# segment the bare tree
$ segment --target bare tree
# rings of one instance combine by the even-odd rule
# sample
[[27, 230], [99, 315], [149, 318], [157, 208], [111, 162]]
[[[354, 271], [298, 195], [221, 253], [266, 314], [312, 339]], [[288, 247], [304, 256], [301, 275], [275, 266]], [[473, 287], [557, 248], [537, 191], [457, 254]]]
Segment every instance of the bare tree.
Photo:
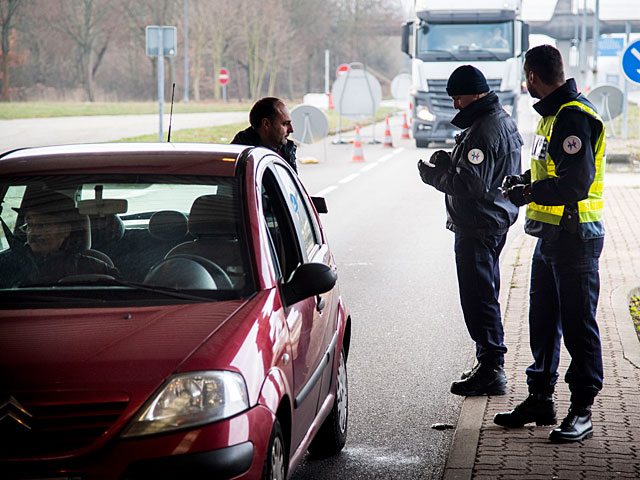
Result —
[[53, 29], [58, 31], [70, 38], [78, 48], [80, 69], [82, 73], [82, 81], [88, 98], [92, 103], [95, 99], [94, 86], [94, 78], [110, 41], [112, 25], [109, 25], [109, 14], [113, 7], [113, 3], [108, 0], [57, 0], [58, 9], [50, 24]]
[[3, 101], [9, 101], [9, 65], [11, 45], [11, 33], [19, 8], [24, 3], [19, 0], [2, 0], [0, 3], [0, 15], [2, 66], [3, 90]]

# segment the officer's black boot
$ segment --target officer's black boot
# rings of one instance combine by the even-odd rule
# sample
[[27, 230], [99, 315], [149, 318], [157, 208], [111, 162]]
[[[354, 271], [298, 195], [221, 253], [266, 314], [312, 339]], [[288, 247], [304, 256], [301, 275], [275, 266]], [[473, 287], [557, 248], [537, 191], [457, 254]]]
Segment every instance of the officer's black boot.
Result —
[[480, 364], [477, 369], [472, 370], [471, 375], [462, 380], [453, 382], [451, 386], [451, 393], [458, 395], [465, 396], [498, 395], [502, 395], [506, 394], [506, 376], [502, 366]]
[[552, 396], [548, 395], [530, 394], [526, 399], [509, 412], [499, 413], [494, 416], [494, 422], [498, 425], [510, 428], [514, 428], [523, 427], [525, 424], [535, 422], [538, 426], [545, 425], [551, 425], [557, 423], [555, 404]]
[[549, 438], [553, 443], [574, 442], [593, 437], [593, 428], [591, 418], [591, 410], [590, 406], [578, 406], [571, 404], [567, 417], [562, 421], [560, 426], [550, 432]]

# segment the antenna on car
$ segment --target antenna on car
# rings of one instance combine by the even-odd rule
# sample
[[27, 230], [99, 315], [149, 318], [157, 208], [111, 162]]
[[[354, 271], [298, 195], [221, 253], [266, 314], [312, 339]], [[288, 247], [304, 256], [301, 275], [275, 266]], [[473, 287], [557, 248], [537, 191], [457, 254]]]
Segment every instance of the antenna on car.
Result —
[[168, 131], [168, 138], [167, 142], [169, 143], [170, 142], [171, 130], [172, 116], [174, 100], [175, 86], [175, 81], [172, 86], [172, 93], [171, 102], [170, 115]]

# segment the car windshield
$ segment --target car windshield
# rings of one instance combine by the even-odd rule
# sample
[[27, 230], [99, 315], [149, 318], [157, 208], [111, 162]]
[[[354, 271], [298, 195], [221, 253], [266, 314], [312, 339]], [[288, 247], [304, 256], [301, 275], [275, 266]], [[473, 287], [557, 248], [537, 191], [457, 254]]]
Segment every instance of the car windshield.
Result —
[[513, 48], [513, 24], [509, 22], [501, 22], [497, 23], [467, 24], [432, 24], [424, 23], [418, 28], [417, 41], [417, 57], [423, 60], [434, 61], [504, 60], [512, 56]]
[[39, 298], [41, 303], [56, 302], [61, 298], [74, 299], [98, 298], [106, 302], [137, 299], [147, 301], [154, 299], [166, 302], [223, 300], [248, 297], [254, 290], [241, 206], [239, 179], [234, 177], [221, 177], [138, 175], [102, 175], [45, 176], [1, 179], [0, 187], [2, 229], [0, 238], [0, 297]]

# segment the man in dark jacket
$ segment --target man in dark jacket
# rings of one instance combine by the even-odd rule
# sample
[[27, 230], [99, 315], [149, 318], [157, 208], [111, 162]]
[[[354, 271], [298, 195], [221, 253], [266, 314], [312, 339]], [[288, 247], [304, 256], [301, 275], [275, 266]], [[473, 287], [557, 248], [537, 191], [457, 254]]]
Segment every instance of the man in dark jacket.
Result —
[[503, 368], [506, 349], [498, 299], [500, 287], [499, 256], [505, 243], [507, 231], [517, 218], [518, 209], [503, 197], [499, 189], [504, 175], [520, 174], [520, 154], [523, 141], [512, 118], [504, 111], [496, 94], [490, 91], [484, 75], [476, 67], [465, 65], [455, 70], [448, 79], [447, 90], [459, 112], [452, 121], [452, 125], [465, 130], [455, 138], [456, 144], [451, 154], [441, 150], [435, 152], [428, 163], [420, 159], [418, 167], [422, 180], [446, 194], [447, 228], [455, 232], [455, 254], [461, 304], [467, 328], [476, 345], [477, 362], [473, 369], [462, 374], [461, 380], [452, 383], [451, 392], [458, 395], [501, 395], [506, 393], [506, 378]]
[[290, 113], [283, 101], [274, 97], [265, 97], [256, 102], [252, 108], [249, 115], [250, 124], [248, 128], [237, 133], [231, 143], [253, 146], [262, 146], [277, 152], [297, 173], [296, 154], [297, 147], [294, 142], [286, 137], [294, 131], [291, 121]]

